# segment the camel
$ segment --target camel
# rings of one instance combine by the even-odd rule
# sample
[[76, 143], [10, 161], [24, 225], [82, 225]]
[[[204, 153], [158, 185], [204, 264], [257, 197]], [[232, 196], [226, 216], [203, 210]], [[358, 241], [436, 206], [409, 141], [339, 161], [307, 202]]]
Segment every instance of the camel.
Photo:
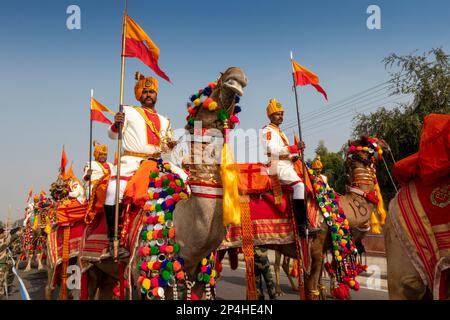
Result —
[[[204, 292], [204, 284], [196, 282], [199, 265], [200, 261], [216, 249], [221, 244], [226, 232], [223, 222], [222, 198], [205, 197], [192, 193], [189, 198], [178, 202], [173, 213], [173, 224], [175, 228], [175, 242], [180, 245], [180, 255], [184, 260], [184, 269], [186, 277], [186, 286], [201, 298]], [[218, 111], [227, 110], [231, 116], [234, 112], [236, 97], [243, 95], [243, 89], [247, 84], [247, 77], [240, 68], [231, 67], [221, 74], [210, 96], [212, 100], [217, 102], [218, 108], [214, 110], [209, 110], [201, 107], [195, 117], [195, 121], [201, 121], [202, 139], [203, 143], [191, 143], [190, 158], [184, 159], [185, 169], [191, 173], [189, 183], [192, 189], [193, 184], [201, 182], [207, 182], [215, 184], [221, 189], [220, 160], [220, 152], [223, 142], [224, 121], [218, 119]], [[132, 271], [134, 282], [139, 277], [137, 268], [133, 267]], [[188, 124], [186, 128], [192, 135], [196, 128]], [[137, 245], [133, 256], [138, 258]], [[201, 155], [200, 162], [197, 162], [197, 155]], [[199, 138], [199, 132], [195, 132], [196, 137]], [[134, 261], [130, 263], [131, 267], [135, 265]], [[169, 292], [165, 297], [171, 297]], [[228, 127], [233, 128], [233, 123]], [[194, 136], [189, 137], [194, 141]]]
[[[347, 156], [346, 165], [348, 179], [346, 186], [347, 192], [343, 195], [341, 195], [339, 204], [345, 213], [348, 220], [352, 235], [353, 241], [361, 240], [370, 229], [369, 221], [373, 212], [377, 213], [377, 206], [361, 194], [369, 194], [375, 191], [375, 159], [373, 162], [371, 155], [368, 151], [362, 150]], [[329, 229], [327, 224], [320, 214], [321, 220], [319, 224], [323, 231], [315, 237], [309, 239], [310, 243], [311, 267], [309, 273], [305, 275], [305, 290], [307, 299], [318, 299], [323, 296], [324, 287], [321, 283], [321, 278], [323, 271], [324, 254], [331, 246]], [[282, 244], [267, 244], [266, 247], [278, 251], [287, 257], [297, 259], [296, 243]], [[351, 142], [349, 140], [349, 145], [364, 145], [367, 143], [364, 137], [359, 140]], [[312, 199], [308, 201], [316, 201]]]
[[393, 166], [393, 175], [402, 186], [389, 205], [389, 214], [384, 231], [386, 251], [389, 299], [399, 300], [450, 299], [450, 266], [449, 233], [450, 187], [449, 142], [450, 115], [429, 114], [425, 117], [421, 135], [420, 148], [417, 153], [399, 161]]
[[[61, 198], [57, 197], [55, 200], [58, 207], [59, 208], [64, 205], [68, 205], [75, 209], [77, 207], [82, 208], [86, 208], [87, 201], [85, 189], [81, 183], [74, 176], [64, 181], [59, 177], [55, 184], [56, 184], [61, 188], [67, 188], [67, 193], [62, 193], [68, 195]], [[53, 284], [54, 282], [54, 274], [56, 266], [52, 264], [51, 260], [49, 257], [47, 267], [47, 283], [45, 289], [45, 295], [47, 300], [52, 300], [55, 288]], [[66, 265], [79, 265], [77, 253], [69, 252], [69, 259]], [[74, 299], [79, 299], [79, 289], [75, 288], [69, 290], [69, 298]], [[50, 241], [51, 234], [47, 237], [47, 243], [46, 247], [48, 251], [50, 251], [52, 246], [56, 245], [55, 243], [51, 244]], [[52, 234], [57, 234], [60, 227], [59, 225], [53, 225], [51, 233]], [[62, 291], [60, 285], [60, 299], [66, 298]], [[67, 279], [67, 275], [61, 275], [62, 282]], [[75, 222], [76, 224], [84, 224], [84, 220]], [[51, 252], [48, 252], [46, 256], [50, 256]], [[84, 210], [82, 213], [82, 218], [84, 218]], [[64, 261], [60, 263], [63, 265]]]

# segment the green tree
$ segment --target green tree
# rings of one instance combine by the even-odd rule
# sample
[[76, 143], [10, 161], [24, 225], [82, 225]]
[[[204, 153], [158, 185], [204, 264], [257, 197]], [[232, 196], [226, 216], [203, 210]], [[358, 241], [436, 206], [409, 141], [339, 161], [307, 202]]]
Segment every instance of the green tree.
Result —
[[[396, 54], [392, 54], [384, 59], [385, 67], [394, 71], [390, 73], [391, 95], [413, 94], [413, 102], [409, 104], [402, 104], [391, 109], [382, 106], [375, 112], [368, 114], [359, 114], [354, 118], [355, 123], [353, 134], [354, 138], [364, 135], [372, 135], [384, 139], [387, 143], [395, 162], [418, 151], [422, 126], [424, 117], [430, 113], [450, 114], [450, 63], [449, 56], [440, 48], [436, 48], [421, 55], [414, 54], [402, 56]], [[390, 201], [396, 193], [386, 170], [382, 168], [377, 174], [379, 183], [386, 201]], [[391, 156], [385, 153], [385, 158], [390, 171], [394, 163]]]

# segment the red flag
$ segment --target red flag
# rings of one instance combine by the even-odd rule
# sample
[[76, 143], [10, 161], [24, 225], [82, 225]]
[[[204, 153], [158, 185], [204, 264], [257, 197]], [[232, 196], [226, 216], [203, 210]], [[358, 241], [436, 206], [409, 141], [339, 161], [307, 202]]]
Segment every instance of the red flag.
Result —
[[30, 187], [27, 198], [26, 202], [28, 203], [30, 200], [32, 196], [32, 187]]
[[159, 48], [155, 44], [140, 26], [127, 15], [125, 18], [126, 22], [125, 43], [125, 57], [135, 57], [139, 59], [148, 66], [158, 75], [168, 81], [171, 82], [169, 78], [160, 68], [158, 64], [159, 54]]
[[93, 98], [91, 98], [91, 121], [96, 121], [111, 125], [112, 125], [112, 122], [102, 113], [106, 111], [114, 115], [114, 112], [110, 110], [110, 109]]
[[68, 162], [68, 160], [64, 147], [64, 145], [63, 145], [61, 158], [60, 169], [61, 173], [65, 173], [65, 168]]
[[292, 60], [293, 70], [295, 82], [295, 85], [298, 86], [308, 85], [310, 84], [315, 87], [317, 91], [323, 94], [326, 100], [328, 100], [327, 95], [323, 88], [319, 85], [319, 80], [318, 76], [306, 68], [297, 63], [296, 61]]

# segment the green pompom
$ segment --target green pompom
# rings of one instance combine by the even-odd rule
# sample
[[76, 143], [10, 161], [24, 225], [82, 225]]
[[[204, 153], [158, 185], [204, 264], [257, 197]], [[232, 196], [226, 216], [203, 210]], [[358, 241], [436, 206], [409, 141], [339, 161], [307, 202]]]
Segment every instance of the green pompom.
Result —
[[161, 277], [166, 281], [168, 281], [170, 279], [171, 275], [169, 271], [165, 270], [161, 272]]
[[170, 181], [168, 179], [164, 179], [163, 178], [162, 183], [163, 188], [167, 188], [169, 185]]
[[165, 221], [170, 220], [174, 219], [173, 218], [173, 216], [172, 212], [168, 212], [166, 213], [165, 213], [164, 217]]
[[218, 119], [223, 122], [224, 121], [229, 118], [229, 114], [228, 113], [225, 109], [220, 109], [217, 115], [217, 117]]
[[199, 274], [198, 272], [197, 279], [198, 281], [202, 281], [204, 276], [204, 274], [200, 272]]
[[162, 211], [161, 204], [159, 204], [159, 203], [155, 205], [155, 211], [158, 212]]
[[159, 248], [155, 246], [152, 246], [151, 249], [151, 255], [157, 255], [159, 252]]
[[158, 177], [158, 173], [156, 172], [151, 172], [150, 174], [150, 178], [157, 178]]
[[205, 273], [203, 276], [203, 280], [205, 283], [209, 283], [210, 279], [210, 275], [209, 275]]
[[173, 263], [170, 261], [169, 261], [166, 266], [166, 270], [168, 270], [170, 272], [174, 271], [173, 270]]
[[142, 241], [143, 240], [147, 240], [147, 232], [149, 231], [144, 231], [141, 236]]
[[190, 117], [187, 122], [190, 126], [194, 126], [194, 123], [195, 121], [193, 117]]
[[180, 250], [180, 245], [176, 243], [173, 245], [173, 247], [174, 253], [178, 253]]
[[169, 237], [168, 236], [169, 229], [167, 228], [166, 227], [163, 231], [163, 237], [165, 238]]
[[168, 195], [172, 195], [174, 193], [174, 189], [169, 187], [169, 188], [166, 189], [165, 191], [166, 191]]

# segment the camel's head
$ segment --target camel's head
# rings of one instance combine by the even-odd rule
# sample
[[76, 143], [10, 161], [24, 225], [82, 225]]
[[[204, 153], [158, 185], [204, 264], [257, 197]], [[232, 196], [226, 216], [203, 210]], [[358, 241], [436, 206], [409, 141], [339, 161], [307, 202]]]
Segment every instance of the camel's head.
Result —
[[209, 129], [218, 129], [223, 131], [224, 123], [228, 123], [229, 128], [233, 128], [239, 122], [237, 115], [241, 110], [237, 104], [248, 82], [245, 74], [239, 67], [230, 67], [225, 72], [221, 73], [216, 82], [211, 83], [206, 87], [190, 97], [190, 101], [188, 104], [188, 109], [189, 115], [187, 119], [188, 123], [186, 129], [193, 133], [197, 121], [201, 123], [201, 127], [203, 132]]
[[350, 179], [349, 183], [353, 183], [355, 179], [368, 180], [375, 180], [376, 165], [379, 160], [382, 159], [382, 147], [379, 138], [363, 136], [360, 139], [348, 142], [348, 147], [346, 159], [346, 167], [348, 175]]

